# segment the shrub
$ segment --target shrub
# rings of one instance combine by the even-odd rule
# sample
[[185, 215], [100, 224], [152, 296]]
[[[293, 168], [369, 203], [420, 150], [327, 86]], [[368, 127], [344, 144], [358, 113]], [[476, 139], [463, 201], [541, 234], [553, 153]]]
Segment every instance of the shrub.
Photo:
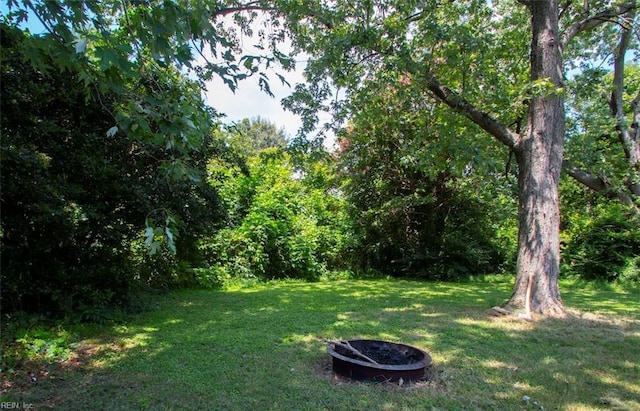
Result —
[[247, 160], [249, 174], [233, 173], [220, 189], [224, 193], [228, 193], [225, 199], [230, 205], [231, 227], [220, 231], [214, 238], [201, 244], [210, 259], [210, 272], [215, 272], [218, 279], [230, 278], [245, 279], [271, 279], [292, 278], [314, 280], [326, 274], [327, 270], [339, 267], [345, 237], [343, 204], [336, 196], [329, 193], [328, 187], [318, 186], [318, 181], [327, 182], [314, 174], [329, 172], [327, 168], [318, 168], [315, 162], [306, 169], [302, 169], [293, 164], [291, 157], [287, 152], [280, 149], [265, 149]]
[[623, 205], [603, 201], [582, 214], [574, 215], [568, 224], [565, 235], [568, 239], [563, 249], [564, 269], [565, 274], [578, 275], [585, 279], [637, 281], [640, 277], [639, 273], [640, 237], [640, 228], [637, 219], [632, 218]]

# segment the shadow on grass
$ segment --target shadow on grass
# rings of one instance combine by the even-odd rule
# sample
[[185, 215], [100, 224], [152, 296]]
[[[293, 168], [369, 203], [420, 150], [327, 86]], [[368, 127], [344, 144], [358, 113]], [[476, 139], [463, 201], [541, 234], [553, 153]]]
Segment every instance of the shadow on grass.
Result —
[[[160, 308], [114, 328], [110, 334], [84, 343], [91, 349], [77, 371], [62, 379], [44, 378], [26, 390], [9, 390], [7, 400], [31, 403], [41, 408], [108, 409], [198, 409], [261, 410], [266, 409], [327, 410], [484, 409], [627, 409], [640, 408], [640, 321], [637, 314], [640, 302], [630, 299], [622, 306], [594, 294], [580, 305], [577, 296], [574, 305], [585, 310], [627, 311], [636, 315], [605, 317], [596, 313], [569, 320], [540, 320], [532, 323], [488, 315], [487, 308], [502, 303], [510, 294], [510, 284], [452, 284], [381, 280], [322, 283], [288, 283], [235, 291], [187, 291], [173, 294], [162, 301]], [[323, 340], [357, 338], [381, 339], [414, 345], [429, 351], [434, 359], [435, 384], [405, 388], [381, 384], [346, 384], [333, 380]]]

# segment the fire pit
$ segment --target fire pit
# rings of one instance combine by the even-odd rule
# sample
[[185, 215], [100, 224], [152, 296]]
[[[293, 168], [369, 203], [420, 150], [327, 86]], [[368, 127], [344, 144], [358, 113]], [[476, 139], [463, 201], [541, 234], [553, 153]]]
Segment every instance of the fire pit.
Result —
[[351, 340], [347, 341], [329, 341], [327, 351], [333, 358], [333, 369], [336, 374], [356, 380], [394, 381], [415, 381], [421, 379], [425, 373], [425, 368], [431, 364], [431, 357], [425, 352], [417, 348], [406, 345], [376, 340]]

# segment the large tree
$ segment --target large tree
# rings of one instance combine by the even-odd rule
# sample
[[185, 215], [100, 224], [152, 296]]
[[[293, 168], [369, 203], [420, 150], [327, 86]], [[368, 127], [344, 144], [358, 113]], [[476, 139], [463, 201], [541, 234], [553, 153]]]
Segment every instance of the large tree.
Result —
[[[311, 118], [320, 109], [333, 110], [341, 116], [349, 115], [349, 99], [382, 72], [392, 70], [405, 73], [407, 80], [428, 91], [429, 96], [469, 120], [505, 146], [515, 155], [518, 167], [519, 199], [519, 226], [517, 272], [514, 291], [508, 305], [551, 315], [565, 313], [558, 287], [560, 258], [559, 245], [560, 218], [558, 186], [563, 165], [570, 175], [593, 188], [616, 196], [637, 209], [639, 170], [636, 128], [637, 99], [632, 101], [633, 116], [628, 116], [623, 105], [624, 64], [635, 22], [635, 1], [613, 4], [601, 1], [567, 2], [560, 7], [556, 0], [486, 1], [457, 2], [388, 0], [379, 2], [361, 1], [307, 2], [291, 9], [290, 22], [298, 47], [312, 56], [307, 72], [309, 84], [298, 88], [288, 107]], [[613, 92], [610, 99], [611, 109], [628, 164], [625, 183], [613, 187], [604, 179], [577, 167], [564, 158], [565, 122], [565, 77], [569, 71], [562, 53], [575, 44], [571, 57], [582, 57], [579, 53], [589, 49], [604, 50], [616, 37], [620, 40], [615, 48]], [[595, 32], [607, 34], [604, 38], [588, 35]], [[337, 96], [331, 91], [335, 87], [343, 89]]]

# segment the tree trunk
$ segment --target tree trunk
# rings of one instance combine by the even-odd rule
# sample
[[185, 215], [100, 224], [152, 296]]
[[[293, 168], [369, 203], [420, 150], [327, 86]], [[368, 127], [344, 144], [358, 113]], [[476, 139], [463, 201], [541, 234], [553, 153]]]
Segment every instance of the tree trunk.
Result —
[[533, 0], [527, 3], [532, 16], [531, 77], [532, 82], [551, 82], [541, 95], [531, 96], [527, 130], [517, 142], [514, 148], [519, 166], [519, 224], [517, 274], [514, 290], [508, 305], [514, 308], [521, 308], [548, 315], [562, 315], [564, 310], [558, 287], [558, 280], [560, 263], [559, 232], [560, 218], [558, 186], [562, 164], [565, 121], [563, 99], [559, 90], [563, 84], [561, 46], [558, 30], [558, 6], [556, 0]]

